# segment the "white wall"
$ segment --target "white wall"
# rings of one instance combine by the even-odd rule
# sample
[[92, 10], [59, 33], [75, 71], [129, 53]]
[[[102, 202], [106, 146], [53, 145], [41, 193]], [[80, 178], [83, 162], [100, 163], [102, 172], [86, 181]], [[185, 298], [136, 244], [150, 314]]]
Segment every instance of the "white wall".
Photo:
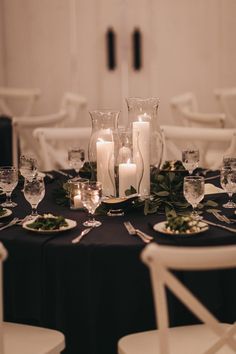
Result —
[[3, 0], [0, 0], [0, 85], [4, 86], [4, 55], [5, 51], [4, 34], [4, 13]]
[[[55, 111], [59, 104], [62, 94], [69, 89], [87, 96], [89, 109], [104, 108], [125, 109], [122, 93], [121, 60], [123, 27], [125, 22], [121, 12], [122, 0], [0, 0], [0, 5], [4, 4], [4, 31], [0, 30], [0, 39], [3, 32], [5, 38], [6, 48], [4, 52], [5, 78], [7, 86], [28, 87], [40, 87], [43, 95], [36, 108], [36, 113], [44, 113]], [[159, 118], [161, 123], [167, 124], [172, 122], [169, 106], [169, 100], [172, 96], [190, 90], [196, 92], [202, 111], [212, 111], [217, 109], [212, 92], [215, 87], [236, 86], [236, 42], [234, 37], [236, 32], [236, 0], [124, 0], [127, 6], [126, 23], [128, 40], [126, 44], [130, 50], [130, 32], [136, 24], [141, 28], [143, 39], [143, 70], [139, 73], [132, 71], [130, 63], [130, 51], [127, 55], [129, 75], [129, 95], [159, 96], [161, 100]], [[107, 27], [113, 25], [117, 33], [118, 67], [114, 72], [108, 72], [106, 66], [105, 43], [105, 34]], [[87, 114], [83, 119], [83, 124], [89, 124], [89, 118]], [[1, 74], [2, 55], [0, 55], [0, 83], [3, 79]], [[75, 35], [71, 38], [73, 30]]]

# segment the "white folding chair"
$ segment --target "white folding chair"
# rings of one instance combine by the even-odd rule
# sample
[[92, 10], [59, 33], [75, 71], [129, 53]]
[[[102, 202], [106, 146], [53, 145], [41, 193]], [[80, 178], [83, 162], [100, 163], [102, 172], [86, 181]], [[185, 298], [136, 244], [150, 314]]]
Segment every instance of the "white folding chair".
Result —
[[236, 155], [236, 129], [226, 129], [208, 128], [190, 127], [172, 126], [162, 125], [161, 128], [164, 138], [164, 153], [165, 157], [164, 160], [181, 160], [182, 156], [181, 151], [190, 148], [199, 149], [200, 155], [200, 166], [205, 168], [218, 169], [222, 164], [223, 155]]
[[1, 242], [0, 244], [0, 354], [59, 354], [65, 347], [65, 340], [64, 335], [60, 332], [55, 330], [32, 326], [7, 322], [3, 322], [3, 316], [2, 273], [2, 265], [4, 260], [7, 256], [7, 252]]
[[12, 137], [13, 145], [13, 163], [16, 167], [18, 164], [18, 141], [19, 139], [21, 154], [33, 154], [36, 158], [40, 158], [40, 151], [39, 151], [35, 140], [33, 136], [33, 130], [38, 127], [51, 127], [60, 125], [67, 117], [67, 113], [62, 111], [60, 112], [48, 115], [38, 116], [13, 117], [12, 121], [13, 133], [13, 139]]
[[81, 125], [82, 114], [87, 104], [87, 101], [85, 97], [74, 93], [66, 92], [63, 96], [61, 104], [60, 110], [64, 112], [64, 111], [67, 112], [68, 118], [65, 123], [66, 123], [66, 126], [71, 127], [75, 126], [77, 127]]
[[[33, 106], [39, 97], [40, 97], [41, 93], [39, 89], [26, 89], [16, 88], [4, 87], [0, 87], [0, 114], [4, 114], [11, 117], [16, 116], [26, 116], [32, 114]], [[19, 111], [20, 108], [20, 113]]]
[[173, 97], [170, 102], [171, 109], [174, 120], [177, 124], [185, 126], [211, 127], [215, 127], [215, 128], [219, 127], [223, 128], [225, 125], [225, 120], [226, 118], [224, 113], [205, 113], [199, 112], [197, 100], [195, 96], [191, 91], [186, 93]]
[[229, 122], [229, 126], [234, 127], [236, 127], [236, 87], [232, 87], [230, 88], [226, 88], [216, 89], [214, 92], [216, 98], [219, 104], [220, 108], [221, 111], [225, 113], [227, 118], [227, 122]]
[[[118, 343], [118, 350], [119, 354], [212, 354], [231, 354], [236, 353], [236, 324], [232, 325], [219, 322], [203, 304], [185, 286], [171, 271], [174, 270], [210, 270], [232, 268], [236, 266], [236, 246], [202, 247], [180, 247], [162, 246], [155, 244], [151, 244], [146, 247], [142, 253], [142, 260], [148, 266], [150, 270], [154, 299], [156, 317], [158, 330], [155, 330], [133, 334], [121, 338]], [[199, 318], [202, 324], [169, 328], [168, 309], [166, 294], [166, 287], [192, 312]]]
[[[60, 168], [68, 168], [68, 158], [67, 156], [68, 148], [73, 145], [77, 145], [87, 151], [89, 139], [91, 134], [91, 127], [84, 127], [76, 128], [38, 128], [34, 130], [33, 134], [38, 143], [38, 150], [40, 153], [41, 169], [47, 171]], [[60, 142], [60, 146], [58, 149], [57, 142]]]

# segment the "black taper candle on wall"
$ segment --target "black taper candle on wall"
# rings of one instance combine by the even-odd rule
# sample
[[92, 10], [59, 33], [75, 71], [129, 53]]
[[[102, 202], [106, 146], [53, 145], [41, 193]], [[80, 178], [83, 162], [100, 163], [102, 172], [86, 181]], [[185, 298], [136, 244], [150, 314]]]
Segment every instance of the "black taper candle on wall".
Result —
[[142, 64], [142, 42], [141, 33], [139, 29], [137, 28], [135, 28], [132, 35], [133, 49], [133, 66], [134, 70], [141, 70]]
[[108, 28], [106, 35], [107, 49], [107, 66], [109, 70], [115, 70], [116, 66], [116, 36], [114, 31], [112, 28]]

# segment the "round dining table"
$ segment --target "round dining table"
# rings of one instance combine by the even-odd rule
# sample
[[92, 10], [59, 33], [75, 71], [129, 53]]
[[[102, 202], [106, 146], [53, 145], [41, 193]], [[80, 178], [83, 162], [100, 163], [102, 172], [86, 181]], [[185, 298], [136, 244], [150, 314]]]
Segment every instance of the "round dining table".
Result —
[[[77, 226], [73, 229], [53, 234], [42, 234], [26, 230], [20, 225], [15, 225], [0, 231], [0, 240], [8, 251], [8, 257], [4, 265], [4, 320], [58, 329], [63, 332], [66, 338], [66, 354], [117, 354], [117, 340], [127, 334], [156, 328], [151, 285], [148, 268], [141, 261], [140, 254], [146, 244], [137, 236], [129, 234], [124, 226], [124, 222], [129, 220], [134, 226], [154, 237], [153, 242], [175, 246], [211, 246], [236, 244], [236, 233], [211, 226], [205, 232], [190, 236], [177, 236], [167, 235], [154, 231], [153, 225], [164, 220], [166, 215], [159, 213], [144, 215], [143, 208], [126, 211], [123, 216], [99, 215], [95, 217], [102, 222], [101, 226], [92, 230], [77, 244], [71, 242], [84, 228], [83, 223], [89, 215], [84, 211], [71, 209], [67, 206], [58, 205], [55, 201], [55, 189], [68, 178], [53, 170], [50, 178], [45, 176], [46, 194], [38, 209], [40, 213], [51, 213], [55, 215], [62, 215], [66, 218], [76, 220]], [[236, 320], [236, 269], [220, 271], [178, 272], [178, 275], [183, 281], [221, 321], [232, 323]], [[171, 326], [195, 323], [198, 321], [172, 294], [168, 293]], [[30, 206], [26, 201], [22, 192], [22, 186], [20, 182], [13, 194], [13, 199], [19, 205], [12, 209], [12, 214], [1, 221], [6, 222], [15, 217], [23, 218], [30, 213]], [[227, 196], [223, 193], [204, 197], [217, 201], [220, 209]], [[207, 211], [203, 214], [205, 219], [220, 223]], [[226, 215], [236, 219], [232, 210], [223, 210]], [[217, 177], [211, 182], [217, 184]]]

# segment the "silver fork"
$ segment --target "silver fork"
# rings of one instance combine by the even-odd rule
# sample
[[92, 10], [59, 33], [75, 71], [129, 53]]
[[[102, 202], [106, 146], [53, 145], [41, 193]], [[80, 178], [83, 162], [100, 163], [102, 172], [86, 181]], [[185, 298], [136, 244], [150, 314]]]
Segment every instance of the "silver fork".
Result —
[[91, 227], [84, 229], [77, 237], [72, 240], [72, 243], [79, 243], [84, 236], [90, 232], [93, 228], [94, 227]]
[[19, 220], [20, 219], [16, 217], [13, 219], [7, 224], [1, 227], [0, 226], [0, 231], [12, 226], [16, 224]]
[[146, 234], [140, 230], [135, 228], [134, 227], [129, 221], [125, 221], [127, 222], [124, 222], [124, 226], [125, 226], [127, 230], [130, 235], [136, 235], [141, 238], [142, 241], [146, 243], [149, 243], [152, 239], [153, 241], [153, 237], [151, 236]]
[[223, 214], [220, 214], [218, 211], [214, 210], [213, 209], [212, 214], [220, 221], [228, 223], [226, 224], [230, 224], [232, 223], [230, 219]]

